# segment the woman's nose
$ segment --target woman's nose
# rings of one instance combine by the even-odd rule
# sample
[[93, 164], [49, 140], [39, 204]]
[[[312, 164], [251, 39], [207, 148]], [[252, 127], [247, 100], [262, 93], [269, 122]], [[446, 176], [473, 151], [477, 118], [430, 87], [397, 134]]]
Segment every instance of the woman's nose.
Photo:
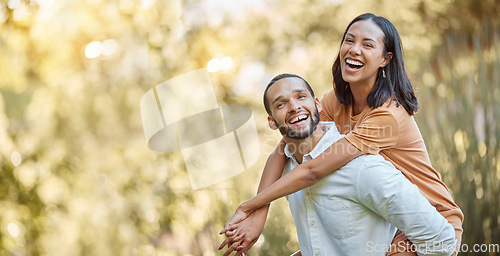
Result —
[[360, 48], [358, 44], [353, 45], [349, 50], [349, 53], [353, 55], [360, 55]]

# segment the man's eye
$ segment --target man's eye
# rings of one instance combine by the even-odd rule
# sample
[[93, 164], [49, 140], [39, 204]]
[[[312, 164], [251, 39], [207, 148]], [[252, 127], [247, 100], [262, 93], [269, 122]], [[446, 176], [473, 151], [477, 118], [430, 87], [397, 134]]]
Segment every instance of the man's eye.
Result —
[[347, 42], [351, 42], [352, 44], [353, 40], [351, 39], [347, 39], [347, 38], [343, 41]]
[[282, 107], [283, 105], [284, 107], [284, 103], [279, 103], [275, 106], [278, 108]]
[[305, 98], [305, 95], [299, 95], [298, 98], [301, 99]]

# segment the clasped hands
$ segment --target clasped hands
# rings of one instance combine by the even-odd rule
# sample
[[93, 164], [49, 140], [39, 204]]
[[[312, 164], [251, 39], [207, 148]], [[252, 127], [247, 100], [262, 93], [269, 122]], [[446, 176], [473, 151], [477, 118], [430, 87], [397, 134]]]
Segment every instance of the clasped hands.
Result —
[[245, 212], [240, 205], [235, 213], [226, 223], [223, 230], [218, 234], [225, 234], [226, 238], [219, 247], [221, 251], [227, 244], [227, 249], [223, 256], [228, 256], [234, 251], [236, 251], [235, 256], [245, 256], [248, 251], [257, 241], [263, 229], [267, 215], [267, 207], [264, 207], [250, 214]]

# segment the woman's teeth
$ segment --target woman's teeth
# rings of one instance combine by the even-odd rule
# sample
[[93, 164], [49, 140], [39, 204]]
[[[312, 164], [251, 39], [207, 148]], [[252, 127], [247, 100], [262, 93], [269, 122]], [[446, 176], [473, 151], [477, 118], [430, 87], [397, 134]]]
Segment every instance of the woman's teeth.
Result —
[[363, 62], [362, 64], [361, 62], [349, 59], [347, 59], [346, 62], [349, 66], [357, 67], [358, 68], [363, 66]]

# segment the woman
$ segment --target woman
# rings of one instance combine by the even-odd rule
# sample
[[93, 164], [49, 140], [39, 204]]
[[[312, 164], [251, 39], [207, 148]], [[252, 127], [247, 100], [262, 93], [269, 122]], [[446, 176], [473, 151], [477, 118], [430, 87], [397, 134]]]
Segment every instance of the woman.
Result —
[[[418, 109], [418, 103], [413, 89], [405, 70], [401, 44], [397, 30], [387, 19], [371, 14], [364, 14], [355, 18], [348, 26], [344, 34], [339, 53], [332, 67], [334, 82], [334, 89], [326, 94], [322, 100], [323, 109], [321, 113], [321, 121], [334, 121], [339, 131], [347, 136], [335, 143], [319, 157], [301, 165], [280, 178], [285, 161], [282, 142], [269, 158], [263, 173], [258, 195], [240, 205], [235, 214], [226, 225], [223, 231], [229, 237], [222, 246], [231, 241], [233, 250], [243, 240], [238, 249], [242, 249], [240, 253], [246, 252], [255, 241], [256, 235], [260, 234], [267, 215], [268, 204], [276, 199], [315, 184], [324, 177], [359, 155], [380, 153], [387, 160], [393, 163], [411, 182], [415, 184], [430, 202], [455, 228], [457, 241], [461, 240], [463, 213], [453, 201], [446, 185], [441, 181], [437, 172], [432, 168], [422, 137], [412, 116]], [[392, 245], [398, 245], [396, 251], [392, 251], [387, 255], [414, 255], [406, 245], [410, 244], [404, 234], [398, 230]]]

